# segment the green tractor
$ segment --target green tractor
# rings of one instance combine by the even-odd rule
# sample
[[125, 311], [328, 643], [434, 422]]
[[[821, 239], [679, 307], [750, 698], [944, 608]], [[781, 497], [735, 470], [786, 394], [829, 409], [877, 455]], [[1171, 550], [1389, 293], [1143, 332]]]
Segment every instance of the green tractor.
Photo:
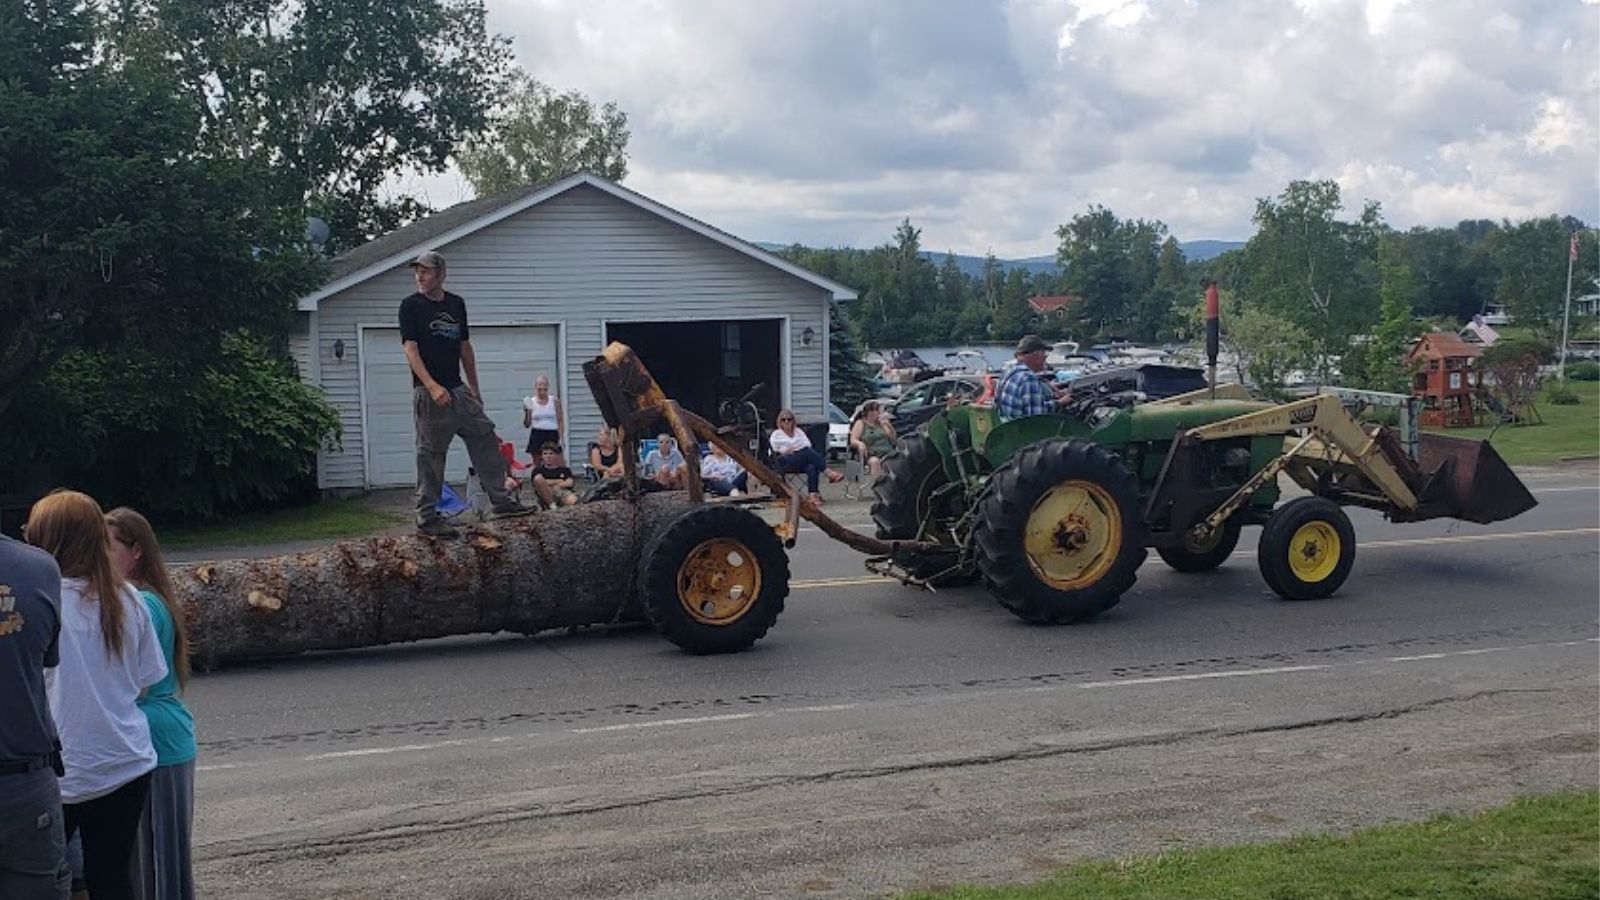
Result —
[[[1536, 505], [1528, 491], [1488, 444], [1360, 424], [1346, 412], [1337, 391], [1282, 404], [1256, 400], [1236, 385], [1141, 404], [1091, 397], [1066, 412], [1001, 422], [993, 406], [969, 405], [946, 409], [884, 461], [872, 508], [878, 538], [908, 549], [869, 560], [869, 568], [929, 588], [981, 579], [1003, 606], [1030, 623], [1071, 623], [1089, 620], [1110, 608], [1132, 587], [1149, 548], [1180, 573], [1206, 572], [1220, 566], [1236, 548], [1243, 525], [1262, 525], [1257, 563], [1268, 586], [1287, 600], [1329, 597], [1345, 581], [1354, 561], [1355, 535], [1343, 505], [1376, 508], [1398, 522], [1447, 516], [1485, 524], [1514, 516]], [[1279, 473], [1294, 479], [1308, 494], [1280, 503]]]

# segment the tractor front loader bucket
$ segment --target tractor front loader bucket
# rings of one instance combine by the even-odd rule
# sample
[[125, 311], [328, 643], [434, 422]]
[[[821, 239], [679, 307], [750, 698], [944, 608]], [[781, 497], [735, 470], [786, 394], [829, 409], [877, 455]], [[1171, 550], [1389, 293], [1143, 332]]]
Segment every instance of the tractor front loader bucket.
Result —
[[1419, 465], [1425, 479], [1418, 495], [1418, 508], [1414, 511], [1403, 511], [1393, 516], [1398, 521], [1414, 521], [1442, 517], [1450, 517], [1480, 524], [1487, 524], [1515, 517], [1538, 504], [1526, 487], [1488, 442], [1424, 433], [1420, 436]]

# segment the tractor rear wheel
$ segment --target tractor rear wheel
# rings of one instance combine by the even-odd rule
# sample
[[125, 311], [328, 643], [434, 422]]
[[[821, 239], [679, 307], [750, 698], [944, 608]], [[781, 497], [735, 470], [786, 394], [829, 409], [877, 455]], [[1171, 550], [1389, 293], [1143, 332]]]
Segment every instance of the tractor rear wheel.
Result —
[[696, 655], [736, 652], [746, 649], [766, 634], [782, 611], [789, 588], [788, 560], [779, 537], [760, 517], [746, 510], [728, 506], [707, 506], [689, 510], [670, 524], [645, 548], [640, 571], [643, 606], [648, 621], [671, 642]]
[[1195, 542], [1186, 534], [1182, 544], [1158, 548], [1156, 553], [1174, 570], [1185, 573], [1200, 573], [1214, 570], [1227, 560], [1236, 547], [1240, 537], [1241, 526], [1236, 518], [1230, 517], [1211, 535], [1210, 539], [1202, 543]]
[[978, 575], [972, 566], [950, 570], [959, 561], [960, 549], [949, 529], [964, 513], [964, 494], [958, 490], [937, 493], [949, 483], [938, 448], [923, 434], [912, 434], [901, 439], [897, 449], [882, 460], [882, 472], [872, 486], [875, 499], [871, 509], [877, 537], [884, 540], [916, 540], [921, 534], [923, 539], [949, 545], [952, 550], [947, 557], [934, 557], [907, 564], [908, 573], [919, 578], [931, 578], [935, 587], [971, 583]]
[[1094, 442], [1072, 439], [1049, 439], [1025, 448], [994, 472], [981, 502], [975, 536], [978, 566], [988, 587], [1001, 604], [1028, 623], [1063, 624], [1089, 620], [1115, 605], [1136, 580], [1136, 571], [1146, 557], [1143, 525], [1137, 510], [1137, 481], [1115, 455]]
[[1258, 547], [1258, 564], [1264, 580], [1273, 591], [1288, 600], [1315, 600], [1331, 596], [1344, 582], [1352, 569], [1356, 545], [1353, 527], [1343, 509], [1332, 501], [1318, 497], [1301, 497], [1287, 503], [1273, 513], [1263, 528]]

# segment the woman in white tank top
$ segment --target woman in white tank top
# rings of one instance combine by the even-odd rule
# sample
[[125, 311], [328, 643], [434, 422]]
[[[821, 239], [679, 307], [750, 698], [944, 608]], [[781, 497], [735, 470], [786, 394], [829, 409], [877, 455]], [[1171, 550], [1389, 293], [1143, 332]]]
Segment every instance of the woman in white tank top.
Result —
[[547, 375], [541, 374], [534, 381], [534, 395], [524, 398], [524, 427], [531, 428], [526, 450], [528, 454], [537, 459], [544, 443], [556, 443], [558, 452], [562, 452], [561, 425], [563, 418], [561, 401], [550, 392], [550, 383]]

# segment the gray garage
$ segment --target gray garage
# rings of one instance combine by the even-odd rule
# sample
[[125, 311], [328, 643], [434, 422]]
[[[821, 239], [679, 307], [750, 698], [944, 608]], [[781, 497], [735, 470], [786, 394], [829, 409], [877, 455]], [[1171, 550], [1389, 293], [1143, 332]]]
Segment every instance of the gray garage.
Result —
[[[533, 377], [545, 373], [566, 405], [568, 452], [581, 454], [601, 422], [581, 375], [581, 365], [612, 339], [632, 344], [671, 396], [713, 419], [719, 402], [761, 385], [756, 399], [770, 412], [787, 405], [804, 417], [822, 418], [827, 394], [828, 322], [832, 301], [854, 298], [851, 290], [614, 183], [584, 173], [550, 183], [460, 204], [355, 249], [331, 263], [332, 274], [325, 287], [299, 300], [297, 327], [290, 344], [303, 378], [320, 387], [341, 414], [343, 446], [319, 457], [318, 484], [328, 490], [410, 485], [414, 480], [409, 378], [395, 323], [399, 300], [414, 290], [407, 262], [423, 249], [439, 250], [449, 261], [448, 288], [466, 298], [486, 408], [507, 441], [523, 446], [521, 397], [531, 392]], [[454, 481], [465, 477], [466, 459], [457, 442], [447, 472]]]

